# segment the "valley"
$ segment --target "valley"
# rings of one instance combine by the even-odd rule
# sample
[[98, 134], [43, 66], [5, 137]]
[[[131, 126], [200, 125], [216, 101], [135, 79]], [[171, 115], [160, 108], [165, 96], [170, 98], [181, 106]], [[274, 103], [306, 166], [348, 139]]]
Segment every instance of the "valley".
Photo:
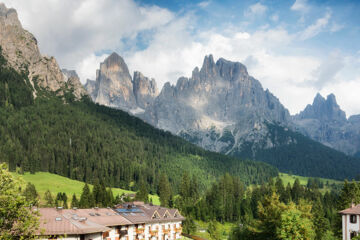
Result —
[[[248, 71], [254, 63], [245, 59], [243, 63], [222, 58], [215, 60], [212, 54], [205, 55], [201, 67], [194, 67], [190, 77], [180, 77], [175, 81], [168, 78], [160, 90], [156, 80], [135, 70], [132, 75], [125, 60], [110, 45], [95, 54], [97, 69], [95, 80], [79, 78], [85, 73], [60, 67], [56, 58], [43, 55], [40, 51], [37, 38], [23, 27], [15, 10], [0, 3], [0, 239], [66, 238], [87, 239], [109, 239], [114, 240], [162, 239], [173, 240], [181, 238], [181, 233], [210, 239], [249, 240], [284, 240], [288, 239], [337, 240], [345, 232], [342, 228], [349, 212], [352, 223], [356, 221], [353, 212], [360, 207], [360, 201], [359, 114], [348, 117], [336, 102], [335, 95], [330, 94], [325, 98], [318, 93], [313, 102], [298, 114], [292, 115], [278, 98]], [[146, 4], [139, 9], [139, 14], [153, 15], [145, 12]], [[49, 236], [45, 236], [38, 225], [44, 227]], [[69, 228], [58, 232], [52, 229], [65, 227]], [[130, 56], [123, 48], [122, 55]]]

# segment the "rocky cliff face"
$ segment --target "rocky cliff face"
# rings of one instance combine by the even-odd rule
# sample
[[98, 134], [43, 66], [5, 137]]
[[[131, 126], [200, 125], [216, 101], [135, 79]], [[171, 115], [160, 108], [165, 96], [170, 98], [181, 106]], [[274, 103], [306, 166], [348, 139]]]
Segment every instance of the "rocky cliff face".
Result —
[[94, 80], [87, 79], [87, 80], [84, 86], [85, 89], [91, 98], [91, 99], [95, 100], [96, 98], [96, 90], [95, 92], [96, 88], [96, 81]]
[[299, 131], [315, 140], [335, 149], [346, 153], [350, 155], [354, 155], [360, 151], [360, 115], [351, 116], [347, 121], [345, 112], [340, 109], [333, 94], [328, 95], [326, 99], [319, 94], [317, 94], [312, 105], [308, 105], [303, 111], [293, 117], [294, 123], [298, 126]]
[[[60, 95], [66, 87], [66, 82], [67, 80], [61, 71], [55, 59], [56, 58], [42, 56], [37, 45], [37, 40], [32, 34], [22, 28], [22, 26], [18, 18], [16, 10], [7, 8], [4, 4], [0, 3], [0, 45], [2, 49], [2, 53], [7, 60], [9, 65], [18, 71], [27, 72], [30, 82], [34, 86], [35, 82], [41, 87], [53, 91], [58, 91]], [[83, 90], [81, 85], [75, 84], [76, 86], [76, 97], [80, 98], [82, 93], [83, 94], [87, 93]], [[34, 94], [36, 97], [36, 93], [34, 90]]]
[[101, 65], [96, 82], [89, 80], [85, 86], [95, 102], [129, 111], [156, 127], [167, 130], [207, 149], [228, 154], [236, 154], [246, 151], [255, 158], [256, 149], [269, 149], [279, 145], [296, 143], [296, 139], [288, 138], [279, 142], [276, 136], [269, 135], [269, 124], [283, 127], [290, 130], [297, 130], [313, 139], [331, 147], [351, 155], [360, 154], [360, 115], [350, 117], [348, 121], [345, 114], [336, 103], [335, 96], [331, 94], [325, 100], [319, 93], [315, 98], [313, 104], [306, 107], [304, 111], [295, 116], [291, 117], [288, 111], [271, 92], [263, 89], [259, 81], [249, 75], [245, 66], [238, 62], [232, 62], [221, 58], [215, 62], [212, 55], [205, 57], [202, 67], [193, 69], [191, 78], [180, 77], [175, 85], [166, 83], [158, 95], [155, 80], [146, 78], [140, 72], [135, 72], [132, 80], [126, 65], [121, 57], [114, 53]]
[[85, 87], [94, 101], [100, 104], [128, 111], [134, 114], [143, 113], [145, 108], [154, 101], [154, 99], [158, 94], [155, 80], [146, 78], [139, 72], [135, 72], [133, 79], [130, 74], [127, 66], [122, 57], [116, 53], [112, 53], [104, 62], [100, 64], [100, 68], [97, 72], [96, 82], [88, 80]]
[[63, 69], [61, 70], [64, 75], [66, 84], [66, 86], [72, 90], [75, 96], [80, 96], [87, 95], [87, 92], [82, 85], [78, 76], [75, 70], [71, 70]]
[[241, 144], [246, 141], [256, 142], [262, 140], [267, 134], [267, 123], [278, 123], [287, 125], [290, 119], [289, 113], [281, 104], [268, 90], [264, 91], [259, 81], [248, 75], [246, 67], [240, 63], [227, 61], [221, 58], [216, 63], [211, 55], [205, 57], [201, 70], [194, 68], [191, 78], [180, 78], [175, 86], [166, 83], [154, 103], [147, 107], [143, 119], [155, 126], [173, 132], [207, 149], [221, 152], [230, 153], [235, 149], [241, 148]]
[[158, 91], [156, 83], [154, 79], [150, 79], [146, 77], [144, 77], [142, 73], [141, 73], [137, 71], [134, 72], [133, 83], [133, 89], [136, 100], [138, 107], [144, 109], [152, 103], [157, 95], [159, 94]]

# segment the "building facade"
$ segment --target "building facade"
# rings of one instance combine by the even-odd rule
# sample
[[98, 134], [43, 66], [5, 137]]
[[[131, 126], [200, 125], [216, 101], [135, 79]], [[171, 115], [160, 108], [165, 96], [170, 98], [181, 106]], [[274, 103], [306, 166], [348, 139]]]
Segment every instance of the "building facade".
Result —
[[360, 204], [356, 205], [352, 204], [350, 208], [344, 210], [339, 212], [342, 216], [342, 230], [343, 240], [350, 240], [352, 239], [360, 233]]
[[53, 208], [39, 208], [40, 218], [40, 230], [37, 234], [43, 239], [55, 239], [60, 238], [68, 240], [166, 240], [173, 240], [181, 238], [182, 228], [182, 221], [186, 219], [179, 213], [177, 209], [171, 209], [142, 203], [144, 202], [132, 202], [116, 206], [116, 208], [69, 209]]

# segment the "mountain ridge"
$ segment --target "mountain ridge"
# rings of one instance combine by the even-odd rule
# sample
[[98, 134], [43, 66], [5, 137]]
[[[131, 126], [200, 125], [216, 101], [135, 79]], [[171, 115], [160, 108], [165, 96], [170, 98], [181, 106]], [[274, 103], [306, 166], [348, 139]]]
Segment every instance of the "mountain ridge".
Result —
[[[268, 162], [285, 171], [304, 175], [308, 172], [317, 177], [331, 177], [329, 173], [341, 178], [336, 172], [339, 168], [346, 168], [346, 165], [355, 167], [359, 161], [329, 148], [310, 139], [312, 137], [303, 132], [288, 111], [274, 95], [267, 89], [263, 89], [260, 82], [249, 75], [245, 66], [238, 62], [233, 62], [220, 58], [215, 62], [212, 55], [205, 56], [201, 69], [195, 67], [190, 78], [180, 77], [175, 84], [165, 83], [158, 96], [146, 107], [144, 112], [132, 113], [155, 127], [169, 131], [180, 136], [189, 141], [209, 150], [235, 156]], [[336, 118], [338, 122], [343, 122], [345, 114], [336, 103], [335, 96], [330, 95], [326, 101], [319, 94], [314, 101], [315, 107], [326, 110], [329, 114], [319, 117], [328, 118]], [[303, 114], [308, 117], [318, 112], [309, 105]], [[308, 149], [312, 149], [304, 158], [300, 157]], [[327, 172], [321, 169], [327, 162], [332, 163], [331, 165], [326, 165]], [[294, 155], [288, 154], [287, 149], [292, 149]], [[312, 169], [311, 164], [317, 165], [316, 170]], [[322, 107], [323, 101], [327, 106]], [[296, 159], [296, 163], [290, 159]], [[287, 161], [292, 163], [287, 165]]]

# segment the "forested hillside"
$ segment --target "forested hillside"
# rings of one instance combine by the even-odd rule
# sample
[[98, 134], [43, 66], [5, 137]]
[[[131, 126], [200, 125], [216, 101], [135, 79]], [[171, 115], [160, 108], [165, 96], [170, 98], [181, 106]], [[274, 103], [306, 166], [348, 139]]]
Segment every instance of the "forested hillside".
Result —
[[243, 148], [234, 151], [232, 155], [242, 158], [249, 158], [261, 161], [266, 162], [278, 168], [282, 172], [290, 173], [305, 176], [328, 178], [341, 180], [348, 179], [348, 180], [357, 179], [360, 177], [358, 167], [360, 163], [360, 159], [348, 156], [341, 152], [335, 150], [310, 139], [299, 133], [291, 131], [290, 129], [282, 127], [278, 125], [268, 124], [269, 131], [265, 139], [269, 139], [270, 142], [276, 143], [276, 145], [270, 148], [265, 146], [268, 144], [266, 140], [256, 145], [253, 143], [245, 143]]
[[259, 162], [245, 161], [204, 150], [186, 141], [167, 132], [158, 130], [138, 119], [124, 112], [95, 104], [86, 97], [79, 101], [75, 101], [71, 92], [66, 92], [63, 97], [35, 86], [37, 97], [33, 98], [33, 89], [26, 77], [27, 74], [20, 74], [6, 66], [6, 59], [0, 55], [0, 161], [9, 163], [10, 170], [31, 171], [47, 171], [78, 180], [89, 182], [93, 182], [98, 179], [102, 179], [111, 186], [128, 189], [130, 185], [136, 185], [143, 177], [149, 185], [152, 192], [157, 189], [160, 173], [165, 173], [174, 187], [175, 193], [183, 171], [187, 171], [198, 176], [203, 189], [212, 181], [226, 172], [239, 177], [246, 183], [258, 183], [278, 174], [277, 169], [269, 165]]

